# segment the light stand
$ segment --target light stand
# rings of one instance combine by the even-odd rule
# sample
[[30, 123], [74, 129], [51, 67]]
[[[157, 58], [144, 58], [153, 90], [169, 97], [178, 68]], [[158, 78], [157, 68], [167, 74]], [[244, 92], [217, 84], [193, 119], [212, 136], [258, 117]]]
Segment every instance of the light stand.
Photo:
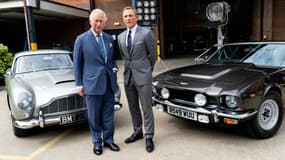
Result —
[[230, 11], [230, 5], [226, 2], [214, 2], [212, 3], [211, 3], [207, 6], [206, 11], [207, 18], [211, 21], [217, 21], [221, 23], [217, 28], [217, 43], [219, 49], [223, 44], [224, 37], [222, 31], [223, 27], [228, 23], [228, 14]]

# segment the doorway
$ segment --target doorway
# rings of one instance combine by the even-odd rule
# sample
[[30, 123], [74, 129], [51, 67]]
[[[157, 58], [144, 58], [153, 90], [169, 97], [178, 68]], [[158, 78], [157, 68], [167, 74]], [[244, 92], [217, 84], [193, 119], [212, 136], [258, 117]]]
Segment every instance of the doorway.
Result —
[[[209, 21], [206, 16], [206, 8], [208, 4], [216, 1], [208, 0], [178, 0], [180, 1], [172, 0], [162, 1], [161, 5], [163, 13], [162, 14], [163, 35], [164, 39], [164, 58], [167, 58], [188, 55], [198, 55], [204, 51], [208, 48], [217, 43], [217, 29], [218, 23]], [[252, 31], [252, 20], [253, 0], [246, 1], [238, 0], [233, 1], [231, 0], [224, 0], [231, 6], [231, 10], [229, 14], [229, 19], [228, 24], [224, 27], [223, 32], [225, 38], [223, 43], [245, 41], [249, 41], [251, 37]]]

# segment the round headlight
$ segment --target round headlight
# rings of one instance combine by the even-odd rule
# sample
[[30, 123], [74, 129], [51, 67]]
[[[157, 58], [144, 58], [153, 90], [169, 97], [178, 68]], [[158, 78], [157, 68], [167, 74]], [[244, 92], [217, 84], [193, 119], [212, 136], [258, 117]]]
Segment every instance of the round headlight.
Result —
[[238, 102], [237, 97], [233, 96], [226, 96], [225, 98], [225, 102], [228, 107], [230, 108], [234, 108], [238, 107]]
[[168, 99], [170, 95], [169, 90], [166, 88], [162, 88], [160, 94], [161, 92], [161, 96], [165, 99]]
[[195, 103], [199, 106], [204, 106], [207, 102], [206, 96], [202, 94], [196, 94], [194, 98]]
[[20, 109], [26, 109], [32, 107], [33, 102], [33, 98], [31, 94], [27, 92], [22, 92], [18, 94], [17, 99], [17, 104]]

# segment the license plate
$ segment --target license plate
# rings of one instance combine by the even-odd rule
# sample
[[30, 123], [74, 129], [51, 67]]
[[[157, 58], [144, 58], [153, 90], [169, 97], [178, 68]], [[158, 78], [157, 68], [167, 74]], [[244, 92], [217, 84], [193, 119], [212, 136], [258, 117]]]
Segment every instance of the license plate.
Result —
[[167, 112], [170, 114], [180, 117], [188, 119], [197, 121], [197, 113], [195, 112], [185, 110], [181, 109], [168, 106], [167, 108]]
[[87, 115], [86, 112], [78, 112], [80, 113], [76, 113], [65, 115], [60, 117], [60, 124], [63, 125], [73, 123], [79, 121], [85, 120], [87, 119]]

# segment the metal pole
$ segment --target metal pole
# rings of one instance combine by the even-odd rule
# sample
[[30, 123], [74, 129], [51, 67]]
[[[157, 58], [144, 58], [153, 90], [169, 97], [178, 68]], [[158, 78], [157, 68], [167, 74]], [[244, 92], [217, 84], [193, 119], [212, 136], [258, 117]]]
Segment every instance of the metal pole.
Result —
[[26, 36], [28, 45], [28, 49], [31, 50], [30, 39], [30, 35], [29, 37], [30, 30], [28, 22], [28, 17], [27, 8], [27, 4], [26, 0], [24, 0], [24, 12], [25, 20], [26, 32]]
[[24, 7], [25, 23], [26, 27], [27, 41], [29, 50], [37, 50], [36, 34], [35, 29], [33, 14], [32, 9], [31, 7], [27, 5], [27, 0], [24, 0]]
[[94, 0], [89, 0], [90, 6], [90, 13], [94, 8], [95, 10], [95, 5]]
[[217, 31], [217, 35], [218, 33], [217, 38], [218, 49], [222, 47], [223, 43], [223, 39], [224, 39], [222, 31], [222, 25], [219, 25]]
[[29, 33], [30, 37], [30, 49], [33, 50], [37, 50], [36, 34], [34, 21], [33, 12], [31, 7], [27, 6], [27, 14], [29, 27], [30, 35]]

